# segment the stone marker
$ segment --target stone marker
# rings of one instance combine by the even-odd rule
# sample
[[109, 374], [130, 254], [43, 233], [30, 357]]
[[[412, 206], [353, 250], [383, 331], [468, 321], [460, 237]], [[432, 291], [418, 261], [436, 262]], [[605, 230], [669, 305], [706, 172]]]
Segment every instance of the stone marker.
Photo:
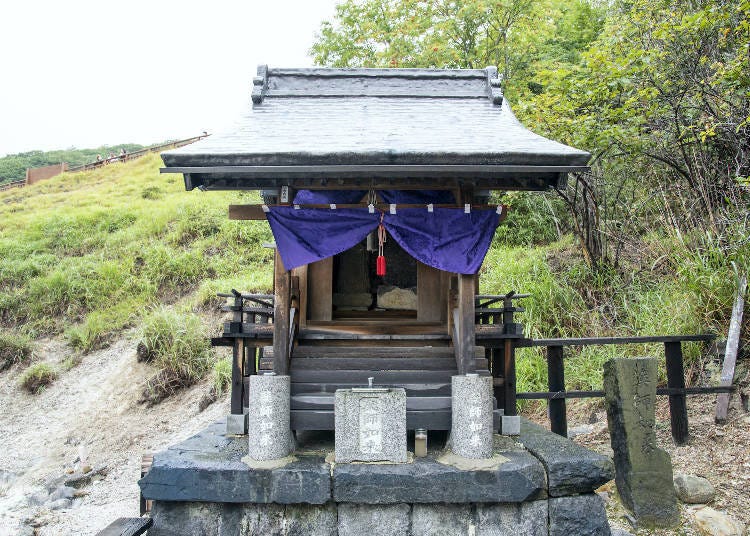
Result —
[[467, 458], [491, 458], [493, 451], [493, 428], [492, 377], [473, 374], [452, 376], [452, 417], [451, 440], [452, 450], [455, 454]]
[[290, 425], [290, 377], [270, 374], [250, 376], [249, 393], [249, 399], [253, 411], [249, 413], [248, 419], [249, 433], [248, 431], [249, 444], [248, 457], [253, 460], [259, 461], [280, 459], [289, 455], [292, 449], [292, 439]]
[[407, 463], [406, 438], [406, 396], [404, 388], [370, 388], [338, 389], [335, 395], [335, 459], [337, 463], [348, 463], [353, 461]]
[[248, 409], [245, 407], [243, 414], [231, 414], [227, 415], [226, 426], [226, 431], [227, 435], [243, 435], [247, 433], [248, 425]]
[[668, 527], [679, 523], [679, 515], [673, 482], [672, 464], [669, 454], [657, 447], [654, 428], [657, 375], [657, 363], [655, 359], [639, 358], [635, 359], [613, 359], [604, 364], [604, 383], [607, 412], [616, 472], [616, 484], [624, 505], [633, 513], [639, 525], [654, 527]]

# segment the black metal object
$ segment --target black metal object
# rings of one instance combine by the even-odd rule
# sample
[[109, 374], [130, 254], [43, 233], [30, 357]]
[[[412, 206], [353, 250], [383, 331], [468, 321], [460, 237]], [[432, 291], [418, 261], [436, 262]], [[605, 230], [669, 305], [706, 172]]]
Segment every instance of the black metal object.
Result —
[[[550, 392], [565, 392], [563, 352], [563, 347], [559, 346], [552, 346], [547, 348], [548, 383]], [[567, 427], [566, 402], [564, 397], [549, 399], [549, 413], [552, 432], [565, 437], [567, 436]]]

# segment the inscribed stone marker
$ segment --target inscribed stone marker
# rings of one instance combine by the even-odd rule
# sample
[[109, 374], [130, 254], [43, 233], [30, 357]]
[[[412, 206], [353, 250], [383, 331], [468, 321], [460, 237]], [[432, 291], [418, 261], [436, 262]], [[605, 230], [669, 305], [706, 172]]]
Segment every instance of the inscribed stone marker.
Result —
[[488, 376], [480, 376], [476, 374], [467, 374], [452, 377], [452, 423], [451, 434], [452, 450], [455, 454], [468, 458], [491, 458], [493, 450], [493, 429], [492, 378]]
[[292, 441], [290, 425], [290, 376], [262, 375], [250, 375], [249, 396], [250, 405], [254, 409], [248, 414], [249, 424], [248, 430], [249, 446], [248, 455], [250, 459], [259, 461], [283, 458], [290, 454], [292, 447]]
[[638, 523], [645, 526], [668, 527], [680, 522], [673, 482], [672, 464], [669, 454], [656, 446], [655, 427], [655, 407], [657, 376], [657, 364], [655, 359], [639, 358], [635, 359], [613, 359], [604, 364], [604, 384], [608, 418], [616, 472], [616, 484], [624, 505], [632, 511]]
[[406, 395], [404, 388], [363, 388], [361, 389], [338, 389], [335, 395], [335, 458], [337, 463], [346, 463], [356, 461], [387, 461], [404, 464], [407, 460], [406, 443]]

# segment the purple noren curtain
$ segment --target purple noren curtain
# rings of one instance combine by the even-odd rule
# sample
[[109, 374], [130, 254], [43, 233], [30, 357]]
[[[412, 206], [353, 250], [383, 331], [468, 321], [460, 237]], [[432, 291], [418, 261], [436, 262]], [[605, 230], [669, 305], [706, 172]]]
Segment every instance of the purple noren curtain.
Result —
[[[383, 190], [378, 192], [385, 203], [411, 204], [455, 204], [455, 197], [451, 191], [443, 190]], [[351, 204], [360, 202], [367, 193], [366, 190], [299, 190], [295, 196], [293, 203], [298, 204], [329, 204], [334, 203]]]
[[[500, 217], [494, 210], [473, 210], [467, 214], [460, 208], [437, 208], [431, 213], [425, 208], [401, 208], [395, 214], [385, 213], [384, 224], [390, 236], [410, 255], [424, 264], [446, 271], [465, 274], [474, 274], [479, 270], [490, 245]], [[347, 209], [295, 209], [291, 206], [271, 207], [267, 217], [285, 268], [290, 269], [326, 258], [354, 247], [376, 228], [380, 220], [380, 212], [370, 213], [367, 208]]]

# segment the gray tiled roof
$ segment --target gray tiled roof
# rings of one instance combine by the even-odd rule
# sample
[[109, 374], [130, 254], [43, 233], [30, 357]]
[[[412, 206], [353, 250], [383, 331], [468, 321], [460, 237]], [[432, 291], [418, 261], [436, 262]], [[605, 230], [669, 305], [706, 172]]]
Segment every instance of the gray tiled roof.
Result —
[[590, 154], [531, 133], [519, 123], [501, 94], [495, 68], [475, 70], [379, 69], [260, 69], [254, 82], [253, 105], [232, 130], [162, 154], [165, 164], [172, 168], [203, 168], [188, 170], [194, 173], [219, 166], [294, 166], [301, 171], [308, 166], [545, 166], [547, 171], [564, 171], [587, 164]]

